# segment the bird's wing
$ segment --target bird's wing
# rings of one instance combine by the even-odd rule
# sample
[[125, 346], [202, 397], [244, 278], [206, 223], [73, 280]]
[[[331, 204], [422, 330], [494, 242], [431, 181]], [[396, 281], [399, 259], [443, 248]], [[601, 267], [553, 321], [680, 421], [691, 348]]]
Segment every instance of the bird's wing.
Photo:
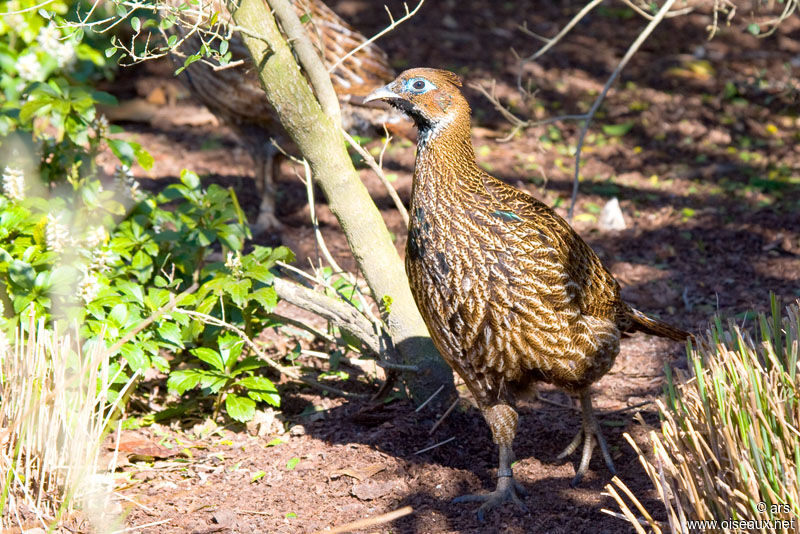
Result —
[[[463, 317], [462, 344], [474, 367], [502, 374], [509, 380], [518, 380], [525, 371], [535, 370], [546, 380], [565, 383], [578, 381], [587, 374], [591, 361], [585, 358], [586, 354], [614, 342], [618, 332], [614, 324], [616, 283], [593, 252], [557, 214], [541, 202], [494, 179], [487, 179], [485, 197], [477, 201], [484, 209], [468, 209], [473, 225], [484, 229], [480, 233], [481, 265], [488, 275], [486, 287], [476, 287], [460, 304], [467, 307], [459, 316]], [[486, 209], [486, 198], [490, 198], [493, 209]]]

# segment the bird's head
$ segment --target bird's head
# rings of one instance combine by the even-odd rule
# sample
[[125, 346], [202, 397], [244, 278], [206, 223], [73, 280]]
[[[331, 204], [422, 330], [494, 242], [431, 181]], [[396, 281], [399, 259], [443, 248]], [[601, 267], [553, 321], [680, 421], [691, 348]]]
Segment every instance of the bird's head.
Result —
[[365, 102], [382, 100], [404, 112], [414, 120], [423, 138], [427, 138], [456, 121], [465, 119], [468, 126], [470, 110], [469, 105], [459, 89], [462, 84], [461, 79], [455, 74], [449, 71], [427, 68], [416, 68], [404, 71], [391, 83], [372, 92], [365, 98]]

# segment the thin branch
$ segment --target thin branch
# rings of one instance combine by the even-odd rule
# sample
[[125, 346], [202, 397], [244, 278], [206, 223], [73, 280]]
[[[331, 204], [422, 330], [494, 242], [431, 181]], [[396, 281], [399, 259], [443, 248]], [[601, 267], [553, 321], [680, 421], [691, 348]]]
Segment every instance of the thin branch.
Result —
[[342, 534], [364, 529], [378, 525], [384, 524], [399, 518], [413, 513], [413, 509], [410, 505], [405, 507], [383, 514], [370, 518], [361, 519], [347, 524], [332, 528], [318, 531], [314, 534]]
[[373, 323], [359, 313], [357, 309], [343, 302], [284, 279], [277, 277], [274, 281], [274, 288], [281, 299], [293, 305], [311, 312], [329, 321], [335, 326], [351, 334], [363, 342], [368, 350], [377, 355], [383, 360], [397, 361], [400, 359], [395, 355], [388, 355], [392, 350], [389, 345], [383, 342], [375, 332]]
[[[622, 1], [641, 16], [648, 20], [652, 20], [655, 16], [649, 13], [648, 13], [641, 7], [634, 4], [632, 0], [622, 0]], [[663, 18], [671, 18], [679, 16], [685, 15], [694, 11], [694, 6], [690, 6], [685, 8], [669, 12]]]
[[445, 412], [436, 422], [429, 431], [429, 435], [432, 435], [462, 400], [459, 396], [448, 408]]
[[487, 90], [477, 82], [469, 83], [470, 87], [480, 92], [507, 121], [511, 123], [513, 127], [510, 133], [496, 141], [503, 143], [510, 140], [520, 131], [532, 127], [568, 120], [586, 120], [587, 114], [567, 115], [563, 115], [536, 121], [522, 119], [513, 114], [510, 110], [503, 105], [494, 93], [496, 83], [493, 79], [491, 92]]
[[2, 12], [0, 15], [6, 16], [9, 15], [13, 15], [20, 14], [28, 12], [35, 11], [53, 2], [55, 0], [45, 0], [39, 4], [26, 8], [15, 11]]
[[421, 405], [416, 408], [415, 413], [420, 411], [444, 389], [444, 385], [442, 385], [421, 404]]
[[[403, 220], [406, 227], [409, 225], [409, 216], [407, 211], [395, 189], [385, 175], [381, 167], [370, 153], [363, 148], [349, 133], [342, 129], [342, 133], [348, 142], [364, 160], [376, 174], [384, 186], [395, 205]], [[384, 149], [388, 145], [389, 137], [384, 145]]]
[[335, 339], [331, 336], [299, 320], [274, 312], [268, 314], [268, 317], [294, 327], [305, 331], [311, 334], [315, 337], [333, 345], [337, 344]]
[[334, 272], [345, 272], [338, 264], [331, 254], [321, 233], [317, 216], [316, 215], [314, 194], [313, 191], [313, 183], [310, 166], [307, 161], [304, 159], [299, 162], [303, 165], [305, 175], [304, 184], [305, 185], [311, 221], [315, 236], [317, 246], [325, 259], [332, 268]]
[[580, 132], [576, 148], [575, 163], [575, 167], [573, 179], [573, 188], [570, 207], [568, 213], [567, 220], [571, 222], [577, 198], [579, 182], [580, 161], [583, 144], [591, 121], [604, 98], [622, 70], [659, 23], [661, 22], [666, 14], [675, 2], [675, 0], [667, 0], [655, 16], [633, 42], [607, 81], [603, 89], [586, 115], [586, 119]]
[[390, 23], [387, 27], [340, 58], [332, 65], [328, 69], [329, 73], [333, 72], [336, 68], [349, 58], [367, 46], [371, 45], [375, 41], [401, 24], [415, 15], [425, 2], [425, 0], [420, 0], [415, 8], [410, 12], [407, 3], [404, 3], [404, 6], [406, 14], [396, 21], [394, 19], [388, 7], [384, 6], [390, 19]]
[[453, 436], [453, 437], [425, 448], [417, 451], [412, 454], [414, 455], [418, 455], [436, 448], [446, 444], [454, 440], [456, 436]]
[[[592, 10], [600, 4], [604, 0], [592, 0], [571, 19], [557, 35], [552, 38], [546, 40], [546, 44], [534, 53], [523, 59], [523, 63], [534, 61], [545, 53], [554, 46], [576, 25]], [[525, 33], [541, 40], [542, 37], [528, 30], [526, 26], [520, 26], [519, 29]]]
[[293, 8], [287, 0], [267, 0], [276, 18], [285, 32], [286, 36], [297, 56], [299, 62], [307, 76], [310, 83], [324, 112], [337, 126], [341, 125], [341, 112], [337, 95], [334, 90], [327, 70]]

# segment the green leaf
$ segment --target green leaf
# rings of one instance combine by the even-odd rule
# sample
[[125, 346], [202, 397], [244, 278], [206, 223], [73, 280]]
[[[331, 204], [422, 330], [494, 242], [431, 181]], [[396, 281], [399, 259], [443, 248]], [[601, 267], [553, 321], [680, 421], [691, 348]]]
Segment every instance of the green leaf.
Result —
[[236, 376], [244, 372], [263, 368], [266, 365], [264, 361], [256, 357], [251, 356], [246, 358], [237, 364], [233, 370], [230, 376]]
[[218, 342], [222, 359], [225, 369], [232, 369], [235, 363], [241, 354], [245, 342], [237, 336], [229, 333], [227, 333], [219, 337]]
[[252, 419], [255, 414], [255, 402], [248, 398], [232, 394], [227, 394], [225, 401], [226, 411], [231, 418], [240, 422], [246, 422]]
[[213, 368], [223, 372], [225, 371], [225, 364], [220, 354], [216, 351], [207, 347], [200, 347], [191, 350], [190, 352], [198, 358], [213, 367]]
[[139, 18], [135, 16], [131, 18], [131, 27], [133, 28], [134, 32], [139, 33], [139, 32], [141, 28], [141, 22]]
[[154, 159], [152, 155], [146, 150], [141, 147], [138, 143], [132, 143], [137, 162], [143, 170], [150, 170], [154, 163]]
[[266, 475], [266, 471], [260, 470], [258, 471], [252, 475], [251, 479], [251, 483], [253, 483], [264, 477]]
[[180, 181], [187, 187], [191, 189], [200, 189], [200, 180], [198, 176], [193, 172], [186, 169], [182, 169], [180, 176]]
[[25, 262], [15, 259], [8, 268], [9, 277], [13, 283], [24, 288], [31, 288], [35, 282], [36, 273], [32, 266]]
[[216, 394], [225, 386], [228, 381], [228, 377], [216, 371], [202, 371], [201, 374], [200, 386], [212, 394]]
[[117, 280], [116, 285], [117, 289], [124, 295], [131, 299], [141, 306], [145, 306], [144, 299], [144, 292], [142, 286], [127, 280]]
[[280, 407], [280, 396], [274, 384], [268, 378], [257, 376], [243, 378], [238, 384], [248, 389], [247, 394], [250, 398], [258, 401], [265, 402], [273, 406]]
[[123, 303], [119, 303], [114, 306], [109, 314], [108, 318], [113, 321], [116, 326], [124, 326], [128, 313], [127, 306]]
[[271, 265], [274, 265], [275, 262], [280, 261], [287, 263], [291, 263], [295, 260], [295, 256], [293, 252], [288, 247], [284, 246], [280, 246], [272, 250], [267, 262]]
[[135, 157], [135, 151], [130, 143], [121, 139], [113, 138], [107, 138], [106, 141], [113, 154], [126, 166], [130, 167], [133, 165]]
[[171, 372], [167, 382], [168, 389], [175, 392], [180, 395], [191, 389], [195, 388], [199, 383], [202, 376], [197, 370], [190, 369], [186, 370], [179, 370]]
[[276, 307], [278, 300], [277, 294], [274, 288], [270, 286], [271, 287], [264, 287], [254, 291], [250, 295], [250, 299], [254, 300], [260, 304], [264, 313], [271, 313]]
[[157, 331], [160, 338], [165, 341], [180, 348], [185, 348], [181, 337], [180, 329], [177, 324], [170, 322], [165, 322], [158, 327]]
[[628, 121], [623, 123], [612, 125], [603, 125], [602, 129], [605, 134], [611, 136], [621, 136], [629, 132], [635, 124], [633, 121]]
[[300, 457], [293, 457], [288, 461], [286, 466], [288, 470], [292, 470], [297, 466], [300, 461]]
[[147, 369], [149, 366], [149, 362], [143, 350], [134, 343], [125, 343], [120, 349], [120, 351], [127, 362], [130, 368], [134, 371]]
[[249, 299], [249, 293], [252, 283], [250, 279], [241, 279], [233, 282], [225, 286], [225, 290], [229, 294], [236, 305], [240, 307], [245, 307]]
[[265, 447], [271, 447], [286, 443], [286, 441], [281, 438], [274, 438], [274, 439], [267, 443]]
[[747, 31], [752, 34], [752, 35], [757, 36], [761, 33], [760, 26], [756, 23], [752, 23], [747, 26]]

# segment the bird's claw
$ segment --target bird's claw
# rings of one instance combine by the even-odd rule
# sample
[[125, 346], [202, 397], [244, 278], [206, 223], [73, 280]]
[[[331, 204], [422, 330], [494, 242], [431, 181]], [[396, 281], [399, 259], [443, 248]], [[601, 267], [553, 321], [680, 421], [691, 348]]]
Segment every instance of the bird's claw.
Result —
[[584, 415], [582, 427], [575, 437], [570, 443], [557, 457], [559, 460], [563, 460], [574, 452], [583, 441], [583, 448], [581, 460], [575, 476], [569, 485], [576, 487], [581, 481], [588, 468], [592, 455], [595, 443], [600, 445], [601, 452], [607, 467], [612, 475], [616, 474], [615, 466], [609, 452], [608, 447], [596, 419], [593, 414], [590, 402], [584, 405]]
[[484, 522], [485, 512], [505, 502], [512, 502], [524, 512], [529, 511], [527, 507], [522, 501], [519, 496], [525, 497], [529, 494], [518, 481], [511, 476], [499, 477], [496, 490], [492, 492], [483, 494], [473, 494], [461, 496], [454, 499], [452, 503], [479, 502], [484, 502], [477, 510], [477, 517], [479, 521]]

